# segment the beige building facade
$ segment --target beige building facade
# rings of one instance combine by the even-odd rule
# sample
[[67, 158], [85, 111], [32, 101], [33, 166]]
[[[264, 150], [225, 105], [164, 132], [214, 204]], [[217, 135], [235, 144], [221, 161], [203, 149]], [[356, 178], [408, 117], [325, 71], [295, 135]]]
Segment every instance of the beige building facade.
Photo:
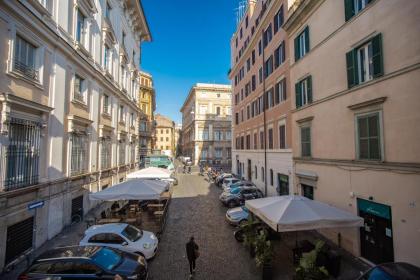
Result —
[[43, 244], [56, 235], [67, 225], [81, 220], [86, 213], [98, 204], [88, 200], [88, 194], [101, 190], [125, 179], [126, 173], [137, 168], [138, 126], [138, 104], [140, 43], [151, 39], [145, 17], [139, 1], [50, 0], [46, 1], [0, 1], [0, 8], [0, 180], [0, 269], [24, 259], [24, 255]]
[[374, 263], [394, 261], [404, 261], [420, 266], [420, 145], [420, 96], [418, 92], [420, 85], [420, 39], [419, 35], [420, 5], [419, 1], [391, 1], [387, 0], [365, 1], [306, 0], [290, 3], [288, 19], [284, 26], [291, 42], [288, 51], [290, 55], [290, 84], [294, 92], [292, 96], [292, 147], [295, 164], [295, 188], [297, 192], [310, 198], [325, 202], [365, 218], [364, 227], [355, 229], [334, 229], [320, 231], [326, 236], [357, 256]]
[[233, 115], [233, 154], [232, 171], [244, 178], [254, 182], [267, 196], [293, 194], [293, 170], [291, 120], [291, 87], [289, 73], [289, 64], [290, 54], [288, 46], [289, 42], [287, 35], [282, 26], [288, 14], [287, 1], [274, 0], [270, 1], [254, 1], [250, 0], [244, 13], [231, 40], [231, 67], [230, 77], [232, 81], [233, 93], [232, 97]]
[[176, 145], [175, 138], [175, 122], [169, 118], [158, 113], [155, 117], [156, 124], [155, 133], [155, 137], [156, 141], [155, 148], [156, 150], [160, 150], [161, 154], [167, 155], [171, 157], [175, 157], [175, 149]]
[[142, 162], [143, 157], [152, 154], [153, 149], [155, 149], [155, 117], [154, 113], [156, 108], [156, 95], [155, 90], [153, 86], [153, 79], [151, 74], [141, 71], [140, 72], [140, 82], [139, 103], [140, 109], [139, 132], [139, 150], [140, 162]]
[[212, 84], [198, 83], [192, 87], [181, 109], [182, 117], [182, 155], [190, 157], [194, 164], [205, 163], [217, 166], [225, 166], [230, 170], [232, 157], [231, 142], [232, 137], [231, 130], [231, 85]]

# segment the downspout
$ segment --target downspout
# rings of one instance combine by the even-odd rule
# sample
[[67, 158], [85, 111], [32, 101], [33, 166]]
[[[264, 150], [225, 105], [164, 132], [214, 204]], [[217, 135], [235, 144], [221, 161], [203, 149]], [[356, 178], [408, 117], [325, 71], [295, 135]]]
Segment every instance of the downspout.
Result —
[[266, 89], [265, 80], [266, 76], [265, 69], [265, 54], [264, 37], [264, 33], [263, 31], [262, 38], [262, 57], [263, 61], [262, 66], [263, 89], [263, 115], [264, 135], [264, 175], [263, 173], [264, 179], [264, 183], [265, 191], [264, 195], [267, 196], [267, 143], [266, 122], [266, 94], [265, 96]]

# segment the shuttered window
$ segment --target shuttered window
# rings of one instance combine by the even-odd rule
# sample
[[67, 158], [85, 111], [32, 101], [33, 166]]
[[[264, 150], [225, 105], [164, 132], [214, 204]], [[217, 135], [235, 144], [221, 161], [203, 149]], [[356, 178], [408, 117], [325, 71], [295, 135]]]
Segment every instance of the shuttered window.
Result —
[[382, 156], [381, 147], [379, 113], [378, 112], [371, 114], [357, 117], [357, 127], [358, 149], [358, 159], [375, 160], [381, 160]]
[[302, 127], [300, 128], [301, 140], [301, 156], [304, 157], [311, 157], [311, 128], [309, 127]]
[[299, 82], [295, 84], [296, 98], [296, 108], [298, 108], [304, 106], [304, 105], [312, 103], [312, 81], [311, 76], [308, 76], [308, 77]]
[[276, 68], [280, 66], [285, 60], [285, 45], [284, 41], [282, 41], [278, 48], [274, 51], [274, 68]]
[[309, 37], [309, 28], [308, 26], [295, 38], [294, 43], [295, 57], [295, 61], [297, 61], [305, 55], [310, 50]]
[[287, 99], [286, 88], [286, 78], [285, 78], [275, 84], [275, 104], [278, 104], [286, 100]]
[[347, 21], [364, 9], [367, 5], [374, 1], [375, 0], [344, 0], [345, 12], [345, 20]]
[[352, 88], [354, 86], [373, 79], [382, 76], [384, 72], [383, 67], [382, 35], [378, 34], [369, 41], [354, 49], [348, 52], [346, 55], [347, 72], [348, 88]]
[[281, 149], [285, 149], [286, 147], [286, 126], [284, 125], [280, 125], [279, 128], [279, 148]]

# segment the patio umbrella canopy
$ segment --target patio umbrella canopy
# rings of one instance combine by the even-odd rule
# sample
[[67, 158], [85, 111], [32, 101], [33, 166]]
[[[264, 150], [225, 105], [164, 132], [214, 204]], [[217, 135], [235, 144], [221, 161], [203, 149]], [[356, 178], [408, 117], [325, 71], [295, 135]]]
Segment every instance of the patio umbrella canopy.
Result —
[[134, 172], [128, 174], [127, 177], [129, 179], [137, 178], [150, 179], [159, 179], [170, 178], [172, 173], [170, 170], [161, 168], [153, 167], [149, 167], [147, 168], [141, 169]]
[[353, 227], [359, 227], [363, 225], [363, 219], [360, 217], [348, 212], [322, 202], [317, 201], [301, 196], [289, 195], [291, 196], [281, 196], [269, 197], [246, 201], [245, 206], [252, 212], [272, 228], [279, 232], [308, 230], [326, 228]]
[[89, 195], [90, 200], [118, 201], [119, 200], [152, 200], [159, 199], [162, 193], [168, 189], [169, 184], [170, 183], [156, 180], [151, 180], [133, 179], [115, 185], [106, 189]]

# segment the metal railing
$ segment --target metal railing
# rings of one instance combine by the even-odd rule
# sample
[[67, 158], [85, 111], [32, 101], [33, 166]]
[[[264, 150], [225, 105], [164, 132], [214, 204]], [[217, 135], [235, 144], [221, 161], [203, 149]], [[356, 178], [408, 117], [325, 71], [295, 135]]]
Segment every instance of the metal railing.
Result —
[[27, 65], [27, 64], [15, 59], [13, 63], [13, 70], [25, 76], [26, 77], [34, 80], [38, 80], [38, 69], [37, 71], [34, 67]]

